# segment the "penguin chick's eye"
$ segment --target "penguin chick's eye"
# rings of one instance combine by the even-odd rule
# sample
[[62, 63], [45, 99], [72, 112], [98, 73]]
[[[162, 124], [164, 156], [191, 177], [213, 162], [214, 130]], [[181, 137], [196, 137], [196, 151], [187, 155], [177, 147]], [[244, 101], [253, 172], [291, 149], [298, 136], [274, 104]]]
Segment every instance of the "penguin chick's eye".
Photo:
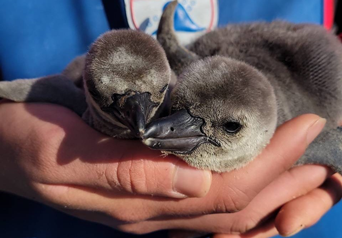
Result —
[[241, 130], [242, 126], [240, 123], [231, 121], [226, 123], [225, 122], [224, 127], [223, 125], [225, 131], [230, 134], [235, 134]]

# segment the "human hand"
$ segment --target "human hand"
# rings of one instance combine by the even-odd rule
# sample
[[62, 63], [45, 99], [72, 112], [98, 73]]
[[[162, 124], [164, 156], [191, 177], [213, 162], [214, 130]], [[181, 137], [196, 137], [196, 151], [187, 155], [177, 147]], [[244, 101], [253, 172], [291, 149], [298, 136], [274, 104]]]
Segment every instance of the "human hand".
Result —
[[[223, 226], [204, 226], [195, 219], [209, 219], [212, 215], [200, 216], [204, 214], [235, 212], [244, 209], [257, 194], [293, 164], [305, 150], [307, 143], [307, 130], [319, 118], [314, 115], [307, 115], [295, 119], [278, 129], [271, 143], [257, 159], [244, 168], [228, 173], [214, 174], [211, 188], [207, 194], [211, 179], [210, 172], [203, 172], [190, 168], [174, 157], [161, 158], [158, 152], [147, 149], [137, 141], [123, 141], [111, 139], [91, 129], [73, 113], [66, 109], [54, 105], [40, 104], [22, 104], [4, 103], [0, 105], [1, 163], [2, 169], [0, 186], [2, 190], [17, 194], [49, 205], [75, 216], [107, 225], [125, 231], [136, 233], [145, 233], [162, 229], [177, 229], [200, 230], [206, 232], [217, 232], [226, 231]], [[200, 197], [206, 195], [202, 198], [174, 199], [185, 196], [172, 191], [173, 172], [178, 165], [185, 168], [194, 176], [187, 181], [183, 179], [183, 194]], [[292, 186], [295, 192], [308, 181], [303, 181], [297, 188]], [[236, 230], [246, 227], [240, 218], [241, 224]], [[323, 171], [321, 177], [327, 176], [327, 170]], [[233, 214], [215, 214], [219, 215], [235, 215]], [[185, 215], [189, 218], [179, 218]], [[159, 196], [174, 198], [163, 198]], [[245, 224], [250, 224], [249, 220]]]
[[[217, 234], [212, 237], [214, 238], [265, 238], [274, 236], [278, 234], [288, 237], [296, 234], [304, 229], [312, 226], [335, 204], [342, 198], [342, 176], [338, 174], [335, 174], [327, 178], [321, 186], [314, 187], [316, 182], [322, 181], [323, 175], [322, 177], [323, 167], [314, 165], [307, 165], [292, 169], [289, 174], [293, 181], [299, 181], [303, 178], [311, 178], [310, 182], [302, 187], [304, 195], [294, 196], [294, 199], [286, 203], [279, 210], [277, 209], [271, 216], [260, 224], [255, 223], [249, 230], [240, 234]], [[275, 194], [281, 190], [276, 181], [270, 187]], [[266, 209], [265, 205], [261, 210], [266, 214], [272, 214], [272, 209]], [[255, 214], [252, 203], [251, 202], [250, 207], [245, 209], [250, 211], [250, 214]], [[267, 218], [267, 216], [261, 214], [254, 217], [261, 221], [261, 218]], [[332, 173], [327, 168], [328, 175]], [[272, 208], [272, 205], [267, 205], [271, 208]], [[292, 191], [290, 194], [294, 194]], [[178, 232], [181, 234], [184, 232]]]
[[[214, 238], [267, 238], [279, 234], [286, 237], [294, 235], [304, 229], [312, 226], [335, 204], [342, 198], [342, 176], [336, 173], [330, 177], [331, 172], [329, 169], [316, 165], [306, 165], [294, 168], [280, 176], [260, 193], [254, 199], [244, 210], [233, 214], [216, 214], [196, 220], [188, 220], [187, 223], [202, 223], [202, 229], [209, 229], [206, 227], [215, 227], [218, 233], [212, 236]], [[207, 233], [192, 232], [190, 231], [179, 230], [170, 232], [171, 237], [185, 238]]]
[[[320, 186], [333, 172], [326, 167], [315, 165], [306, 165], [287, 170], [259, 193], [243, 210], [232, 214], [211, 214], [188, 218], [170, 219], [167, 224], [160, 220], [156, 225], [171, 228], [176, 227], [184, 231], [171, 231], [171, 237], [195, 237], [195, 235], [210, 233], [227, 233], [231, 235], [215, 235], [225, 237], [269, 237], [278, 233], [276, 226], [282, 235], [288, 235], [298, 230], [302, 223], [298, 224], [301, 218], [306, 226], [310, 226], [312, 222], [319, 219], [328, 207], [329, 201], [326, 200], [327, 205], [315, 210], [310, 210], [315, 214], [305, 215], [307, 207], [297, 214], [296, 220], [292, 218], [296, 209], [291, 209], [279, 214], [274, 224], [274, 215], [282, 205], [287, 203], [296, 197], [306, 194]], [[263, 152], [258, 158], [245, 168], [225, 174], [213, 174], [213, 186], [215, 186], [216, 176], [225, 176], [228, 174], [239, 173], [260, 159], [270, 158], [269, 163], [273, 163], [274, 167], [279, 166], [278, 162], [283, 163], [294, 157], [298, 158], [303, 152], [303, 146], [307, 144], [304, 137], [296, 142], [298, 147], [294, 146], [292, 139], [302, 138], [298, 134], [299, 128], [317, 117], [310, 115], [304, 115], [288, 122], [281, 126], [277, 131], [269, 146]], [[317, 125], [316, 132], [311, 126], [310, 131], [316, 135], [323, 126], [325, 121], [320, 121]], [[139, 224], [140, 227], [149, 226], [153, 226], [153, 221], [149, 221]], [[336, 195], [335, 201], [341, 197], [341, 195]], [[342, 189], [332, 190], [330, 191], [339, 191]], [[310, 205], [316, 205], [311, 202]], [[192, 229], [197, 232], [191, 232]], [[222, 188], [226, 187], [222, 184]]]
[[[306, 165], [293, 168], [285, 172], [258, 194], [244, 210], [233, 214], [215, 214], [208, 218], [204, 217], [190, 221], [187, 223], [202, 223], [201, 229], [205, 230], [212, 226], [216, 226], [216, 231], [227, 234], [215, 234], [212, 238], [233, 238], [270, 237], [279, 234], [283, 236], [291, 236], [313, 225], [335, 204], [342, 198], [342, 176], [323, 166], [315, 165]], [[171, 231], [171, 237], [195, 237], [196, 232], [176, 231]]]
[[[211, 172], [198, 170], [188, 166], [175, 157], [163, 158], [158, 152], [147, 149], [139, 141], [127, 140], [115, 140], [97, 132], [85, 124], [82, 120], [69, 110], [55, 105], [6, 103], [0, 103], [0, 109], [1, 121], [0, 126], [1, 136], [0, 151], [3, 167], [7, 170], [2, 175], [3, 179], [16, 175], [20, 183], [10, 184], [10, 180], [0, 184], [2, 190], [15, 193], [27, 192], [28, 186], [38, 189], [42, 186], [46, 189], [51, 185], [57, 187], [52, 189], [62, 189], [68, 186], [95, 189], [102, 191], [115, 191], [120, 195], [130, 195], [134, 194], [160, 196], [173, 198], [196, 197], [204, 196], [209, 190], [211, 182]], [[25, 185], [25, 181], [30, 183]]]

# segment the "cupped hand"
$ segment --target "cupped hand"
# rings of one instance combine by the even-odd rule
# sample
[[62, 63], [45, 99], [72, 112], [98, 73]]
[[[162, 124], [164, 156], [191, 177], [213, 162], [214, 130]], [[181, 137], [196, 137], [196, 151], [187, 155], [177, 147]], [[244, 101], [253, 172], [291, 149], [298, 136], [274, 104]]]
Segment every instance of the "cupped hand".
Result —
[[[267, 238], [279, 234], [287, 237], [295, 235], [304, 229], [312, 226], [342, 198], [342, 176], [336, 173], [324, 181], [325, 176], [323, 175], [324, 167], [312, 165], [307, 165], [291, 170], [291, 175], [295, 181], [304, 179], [310, 182], [301, 188], [303, 188], [302, 192], [306, 194], [297, 197], [294, 195], [293, 200], [286, 203], [270, 217], [265, 216], [265, 214], [272, 214], [272, 209], [265, 209], [271, 205], [263, 206], [263, 215], [259, 213], [257, 216], [253, 215], [255, 210], [251, 202], [249, 209], [247, 209], [253, 217], [262, 222], [262, 217], [267, 219], [259, 225], [258, 222], [254, 222], [251, 229], [236, 235], [227, 230], [224, 232], [228, 234], [217, 234], [212, 237], [215, 238]], [[279, 183], [275, 181], [270, 188], [275, 189], [271, 192], [280, 192]], [[184, 231], [179, 231], [174, 234], [180, 237], [186, 237]], [[320, 186], [314, 187], [318, 184], [320, 180], [325, 182]], [[326, 170], [328, 175], [332, 173], [327, 168]], [[301, 194], [299, 189], [297, 194]], [[264, 195], [268, 194], [265, 190]], [[311, 176], [315, 174], [313, 179]], [[301, 180], [300, 184], [304, 182]]]
[[[27, 104], [1, 103], [0, 108], [0, 148], [1, 160], [0, 189], [12, 193], [41, 202], [80, 218], [104, 224], [125, 231], [136, 233], [144, 233], [164, 229], [175, 229], [198, 230], [204, 232], [241, 232], [254, 227], [258, 220], [244, 219], [243, 213], [250, 207], [258, 205], [258, 198], [263, 201], [268, 209], [260, 209], [258, 215], [263, 217], [273, 210], [312, 187], [316, 186], [328, 176], [329, 172], [319, 166], [312, 181], [303, 179], [299, 184], [293, 182], [291, 172], [286, 172], [303, 153], [308, 145], [324, 126], [324, 120], [314, 115], [301, 116], [285, 124], [278, 129], [269, 146], [251, 163], [242, 169], [226, 173], [216, 174], [191, 168], [175, 157], [163, 157], [156, 151], [149, 150], [138, 141], [116, 140], [107, 137], [97, 132], [85, 124], [77, 115], [62, 107], [46, 104]], [[278, 194], [268, 188], [277, 181], [284, 188], [292, 192]], [[233, 223], [234, 217], [214, 223], [213, 216], [237, 216], [238, 220]], [[213, 214], [235, 212], [235, 214]], [[206, 226], [202, 221], [209, 221]], [[267, 197], [263, 193], [273, 195]]]

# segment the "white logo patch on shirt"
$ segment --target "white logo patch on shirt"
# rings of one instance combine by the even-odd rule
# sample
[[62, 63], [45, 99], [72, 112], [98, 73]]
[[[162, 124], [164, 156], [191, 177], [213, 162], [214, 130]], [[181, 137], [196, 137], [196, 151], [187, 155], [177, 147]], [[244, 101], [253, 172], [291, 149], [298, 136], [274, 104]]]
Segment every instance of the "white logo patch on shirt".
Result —
[[[175, 31], [181, 44], [186, 45], [192, 42], [197, 38], [207, 32], [215, 28], [216, 28], [218, 20], [218, 7], [217, 0], [178, 0], [179, 3], [176, 9], [175, 16]], [[125, 0], [125, 4], [127, 20], [130, 28], [140, 30], [155, 37], [161, 15], [162, 15], [163, 9], [171, 0]]]

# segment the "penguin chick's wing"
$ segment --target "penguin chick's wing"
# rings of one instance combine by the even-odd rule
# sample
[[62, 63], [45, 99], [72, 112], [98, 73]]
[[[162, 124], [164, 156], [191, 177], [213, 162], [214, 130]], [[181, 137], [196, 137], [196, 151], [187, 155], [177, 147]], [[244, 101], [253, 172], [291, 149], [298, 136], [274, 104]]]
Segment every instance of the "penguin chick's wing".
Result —
[[74, 84], [78, 86], [80, 88], [83, 82], [83, 72], [85, 65], [85, 63], [86, 55], [84, 54], [77, 57], [68, 64], [61, 74], [65, 76], [67, 78], [74, 82]]
[[0, 82], [0, 98], [5, 98], [17, 102], [44, 102], [56, 104], [66, 107], [70, 109], [76, 113], [81, 116], [87, 108], [85, 97], [83, 91], [78, 88], [74, 85], [72, 81], [62, 75], [55, 75], [34, 79], [20, 79], [12, 81]]

